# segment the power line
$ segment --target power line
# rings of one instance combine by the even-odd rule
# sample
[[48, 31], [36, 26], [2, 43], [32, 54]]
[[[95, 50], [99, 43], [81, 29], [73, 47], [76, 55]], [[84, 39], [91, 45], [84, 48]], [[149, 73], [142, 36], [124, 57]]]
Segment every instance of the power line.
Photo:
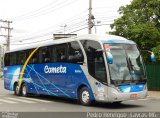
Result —
[[72, 28], [66, 30], [68, 31], [73, 30], [81, 27], [88, 26], [88, 24], [82, 24], [84, 25], [79, 26]]
[[[26, 41], [38, 38], [40, 38], [51, 35], [54, 33], [61, 31], [63, 31], [63, 29], [59, 29], [59, 30], [52, 31], [47, 33], [35, 36], [28, 38], [23, 39], [23, 38], [19, 40], [13, 41], [12, 42]], [[87, 22], [85, 22], [81, 21], [81, 22], [74, 24], [66, 28], [66, 31], [74, 30], [75, 29], [85, 26], [87, 26]], [[107, 25], [111, 25], [109, 24], [103, 24], [105, 23], [98, 25], [93, 25], [96, 26], [100, 26]], [[105, 21], [108, 22], [114, 21], [112, 20], [110, 21]], [[72, 32], [78, 31], [76, 30]], [[70, 33], [72, 33], [71, 31]], [[80, 29], [78, 29], [78, 30], [79, 30]]]
[[[19, 16], [18, 18], [14, 18], [15, 22], [17, 20], [22, 20], [26, 18], [28, 18], [35, 15], [43, 13], [46, 11], [50, 10], [56, 7], [57, 6], [61, 5], [62, 4], [63, 4], [64, 1], [59, 1], [61, 2], [59, 3], [56, 3], [58, 2], [60, 2], [57, 0], [57, 2], [55, 3], [57, 4], [51, 4], [46, 7], [45, 6], [41, 8], [40, 8], [37, 10], [30, 12], [25, 15]], [[68, 1], [69, 0], [67, 0], [67, 1]], [[52, 7], [52, 5], [53, 5], [53, 6]], [[44, 9], [44, 10], [43, 11], [43, 9]]]
[[82, 28], [68, 33], [69, 34], [74, 33], [85, 29], [89, 27], [84, 27]]
[[[46, 39], [38, 41], [37, 41], [26, 43], [19, 44], [11, 43], [11, 45], [21, 45], [32, 44], [46, 41], [53, 39], [54, 38], [48, 38], [50, 39]], [[88, 28], [87, 26], [82, 28], [81, 28], [68, 33], [66, 34], [69, 34], [77, 32]], [[107, 25], [111, 25], [109, 24], [100, 24], [98, 25], [93, 25], [96, 26], [100, 26]]]
[[[23, 45], [36, 43], [47, 41], [52, 39], [54, 38], [48, 38], [50, 39], [46, 39], [39, 41], [38, 41], [27, 43], [17, 44], [11, 43], [11, 45]], [[83, 28], [73, 31], [69, 33], [67, 34], [69, 34], [80, 31], [89, 27], [83, 27]]]
[[[75, 19], [71, 20], [69, 19], [65, 20], [68, 22], [63, 21], [63, 23], [60, 23], [49, 27], [44, 29], [37, 32], [35, 32], [30, 34], [24, 35], [26, 36], [17, 37], [11, 40], [14, 40], [22, 38], [28, 36], [26, 35], [33, 36], [35, 34], [46, 31], [51, 30], [56, 27], [60, 27], [61, 24], [67, 24], [69, 26], [71, 21], [71, 23], [75, 23], [73, 22], [78, 19], [78, 20], [85, 17], [86, 16], [80, 17], [79, 17]], [[77, 16], [77, 15], [76, 14], [76, 16]], [[74, 18], [75, 18], [75, 17], [74, 16]]]
[[[27, 38], [23, 39], [25, 38], [23, 38], [19, 40], [12, 40], [12, 42], [15, 41], [13, 42], [18, 42], [24, 40], [22, 41], [31, 40], [37, 38], [48, 36], [54, 33], [54, 32], [61, 31], [64, 29], [60, 29], [58, 30], [52, 31], [47, 33], [35, 36]], [[82, 22], [84, 26], [84, 20], [80, 22], [72, 25], [66, 28], [66, 30], [70, 29], [74, 29], [76, 26], [76, 28], [80, 26], [82, 26]], [[68, 26], [68, 25], [67, 24], [67, 26]]]
[[[88, 27], [83, 27], [84, 26], [88, 25], [83, 22], [82, 23], [80, 22], [73, 24], [65, 23], [63, 24], [67, 24], [67, 26], [65, 30], [67, 31], [74, 30], [75, 28], [76, 30], [69, 33], [72, 33], [82, 30], [86, 28], [89, 28], [90, 29], [89, 33], [90, 32], [92, 27], [95, 26], [103, 26], [101, 25], [94, 25], [92, 21], [93, 20], [92, 17], [92, 0], [89, 0], [90, 2], [89, 12]], [[58, 6], [58, 8], [56, 5], [56, 8], [52, 9], [53, 8], [49, 9], [42, 10], [41, 8], [39, 9], [34, 13], [30, 15], [26, 16], [25, 15], [21, 18], [24, 19], [22, 18], [29, 19], [37, 16], [44, 15], [42, 14], [47, 13], [55, 11], [57, 9], [62, 8], [62, 6], [66, 6], [66, 4], [71, 4], [71, 1], [67, 0], [69, 2], [64, 2], [66, 3]], [[23, 39], [17, 41], [13, 41], [16, 42], [24, 40], [23, 41], [31, 40], [35, 38], [43, 37], [53, 34], [53, 30], [52, 32], [49, 32], [44, 34], [31, 37]], [[58, 29], [60, 30], [56, 30], [59, 31], [63, 30], [65, 29]], [[78, 29], [76, 28], [79, 28], [82, 27], [84, 28]], [[39, 10], [41, 11], [43, 12], [39, 12]], [[77, 20], [76, 18], [75, 22]], [[40, 33], [39, 31], [38, 33]]]
[[[87, 10], [85, 10], [81, 12], [76, 14], [70, 18], [64, 21], [63, 20], [63, 23], [63, 25], [65, 21], [65, 25], [66, 23], [70, 28], [70, 23], [74, 23], [74, 20], [76, 24], [77, 22], [77, 21], [83, 18], [83, 20], [86, 16], [82, 15], [85, 13], [86, 13]], [[38, 33], [50, 30], [50, 33], [53, 33], [53, 30], [52, 29], [56, 27], [59, 27], [60, 25], [61, 24], [62, 24], [62, 23], [60, 23], [55, 25], [54, 25], [42, 30], [41, 31], [30, 34], [25, 35], [26, 36], [17, 37], [13, 39], [12, 38], [12, 42], [14, 40], [20, 39], [21, 41], [23, 37], [27, 37], [27, 35], [28, 35], [30, 39], [31, 36], [35, 37], [34, 34], [40, 34]]]
[[52, 38], [48, 38], [50, 39], [46, 39], [38, 41], [27, 43], [17, 44], [11, 43], [11, 45], [23, 45], [36, 43], [47, 41], [51, 39], [54, 39]]
[[93, 25], [96, 26], [101, 26], [108, 25], [112, 25], [110, 24], [99, 24], [97, 25]]
[[87, 24], [86, 20], [83, 21], [78, 23], [76, 23], [72, 25], [67, 25], [70, 26], [66, 28], [67, 30], [72, 29], [76, 29], [74, 28], [79, 27], [83, 25], [87, 25], [88, 23]]
[[66, 0], [64, 3], [64, 1], [60, 3], [56, 4], [58, 5], [52, 6], [52, 7], [45, 10], [39, 11], [41, 12], [30, 14], [32, 15], [25, 16], [21, 18], [18, 19], [20, 20], [17, 19], [14, 20], [16, 21], [17, 20], [17, 21], [22, 20], [26, 20], [36, 17], [36, 18], [40, 16], [45, 15], [52, 12], [56, 11], [58, 9], [64, 8], [64, 7], [69, 5], [72, 4], [78, 0], [73, 0], [69, 1], [71, 0]]
[[54, 2], [54, 4], [58, 2], [58, 0], [54, 0], [56, 1], [53, 1], [45, 5], [44, 6], [37, 9], [29, 12], [21, 15], [11, 19], [16, 19], [27, 16], [28, 15], [32, 14], [47, 8], [53, 5]]

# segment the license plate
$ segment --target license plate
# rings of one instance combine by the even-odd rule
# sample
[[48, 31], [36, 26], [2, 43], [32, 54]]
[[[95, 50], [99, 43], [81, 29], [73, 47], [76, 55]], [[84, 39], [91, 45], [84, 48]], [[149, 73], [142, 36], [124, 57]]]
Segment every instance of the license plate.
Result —
[[132, 94], [131, 93], [130, 98], [134, 99], [137, 98], [137, 94]]

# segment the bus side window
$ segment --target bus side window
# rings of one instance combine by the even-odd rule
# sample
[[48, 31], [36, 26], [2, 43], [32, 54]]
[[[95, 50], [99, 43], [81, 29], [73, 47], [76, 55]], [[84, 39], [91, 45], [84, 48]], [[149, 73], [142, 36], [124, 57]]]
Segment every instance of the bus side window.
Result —
[[[35, 64], [39, 63], [39, 57], [38, 59], [39, 55], [39, 51], [37, 50], [33, 55], [29, 62], [29, 64]], [[28, 52], [27, 57], [31, 54], [34, 49], [30, 49], [32, 50], [27, 50], [27, 54]]]
[[17, 56], [16, 63], [18, 65], [23, 65], [26, 59], [26, 52], [24, 51], [18, 51], [20, 52], [16, 52], [16, 58]]
[[40, 53], [41, 61], [39, 62], [46, 63], [51, 62], [51, 54], [50, 50], [51, 52], [50, 47], [44, 47], [40, 49]]
[[10, 54], [8, 53], [5, 54], [4, 62], [5, 66], [10, 66]]
[[12, 52], [11, 54], [10, 52], [10, 65], [16, 65], [16, 52]]
[[56, 50], [55, 45], [51, 45], [53, 46], [50, 46], [50, 54], [51, 52], [50, 56], [51, 62], [56, 62], [56, 53], [55, 55]]
[[56, 62], [66, 62], [67, 58], [67, 44], [66, 43], [64, 44], [56, 45], [56, 47], [55, 50], [56, 48], [55, 52]]
[[81, 49], [78, 43], [79, 42], [74, 41], [69, 43], [68, 44], [69, 48], [68, 49], [68, 62], [71, 63], [76, 63], [83, 64], [84, 60], [84, 57]]

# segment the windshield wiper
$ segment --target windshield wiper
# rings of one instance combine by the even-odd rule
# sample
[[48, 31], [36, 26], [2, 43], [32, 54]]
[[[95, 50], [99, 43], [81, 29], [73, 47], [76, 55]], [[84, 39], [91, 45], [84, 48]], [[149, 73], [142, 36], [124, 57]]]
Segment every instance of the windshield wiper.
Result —
[[131, 60], [129, 56], [128, 59], [128, 60], [130, 67], [131, 71], [135, 70], [133, 69], [134, 65], [133, 65]]

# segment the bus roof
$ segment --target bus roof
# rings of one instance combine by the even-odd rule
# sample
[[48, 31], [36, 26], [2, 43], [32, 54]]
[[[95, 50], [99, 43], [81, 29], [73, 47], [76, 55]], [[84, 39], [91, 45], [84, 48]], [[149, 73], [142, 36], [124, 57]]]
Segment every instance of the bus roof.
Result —
[[134, 44], [136, 43], [130, 40], [126, 40], [128, 39], [119, 36], [111, 35], [107, 35], [107, 34], [103, 36], [96, 35], [92, 34], [88, 34], [88, 35], [77, 36], [68, 38], [65, 38], [54, 40], [49, 41], [45, 43], [41, 44], [32, 45], [21, 48], [13, 49], [15, 50], [7, 51], [6, 53], [18, 51], [23, 50], [32, 49], [38, 47], [48, 46], [58, 44], [65, 43], [73, 41], [82, 40], [93, 40], [98, 41], [104, 43], [121, 43], [130, 44]]

